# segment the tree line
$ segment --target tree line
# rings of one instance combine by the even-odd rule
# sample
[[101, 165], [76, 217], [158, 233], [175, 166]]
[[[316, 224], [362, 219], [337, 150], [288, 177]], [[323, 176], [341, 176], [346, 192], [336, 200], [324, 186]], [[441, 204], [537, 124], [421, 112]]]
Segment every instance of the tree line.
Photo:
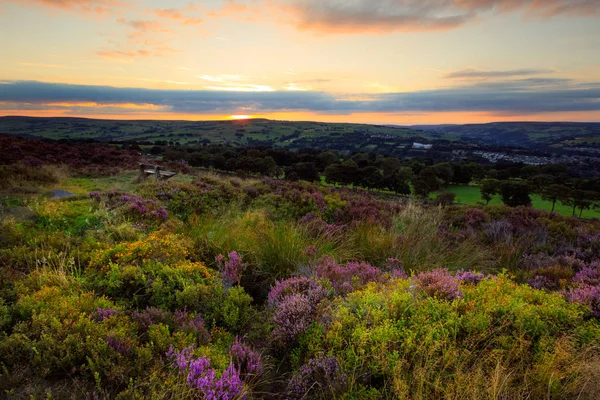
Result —
[[321, 181], [321, 176], [329, 184], [374, 190], [386, 190], [401, 195], [413, 195], [427, 199], [431, 193], [440, 191], [449, 186], [475, 184], [480, 187], [482, 198], [487, 205], [495, 195], [500, 195], [503, 203], [509, 206], [531, 205], [531, 194], [539, 194], [542, 199], [552, 202], [552, 212], [558, 202], [573, 207], [573, 216], [579, 209], [579, 216], [584, 210], [600, 206], [600, 177], [583, 179], [566, 165], [554, 164], [537, 166], [518, 163], [503, 163], [484, 165], [472, 160], [457, 162], [439, 162], [427, 157], [399, 158], [373, 153], [358, 152], [352, 153], [308, 148], [295, 151], [281, 148], [264, 147], [250, 147], [242, 148], [222, 145], [195, 147], [154, 147], [149, 150], [154, 154], [162, 154], [165, 160], [185, 161], [191, 166], [208, 168], [245, 175], [267, 176], [291, 180]]

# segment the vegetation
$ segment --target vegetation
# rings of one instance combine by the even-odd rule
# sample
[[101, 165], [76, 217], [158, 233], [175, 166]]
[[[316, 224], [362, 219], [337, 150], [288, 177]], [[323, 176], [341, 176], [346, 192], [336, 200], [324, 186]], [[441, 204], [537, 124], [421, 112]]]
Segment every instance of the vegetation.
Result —
[[[10, 399], [33, 398], [322, 398], [597, 398], [600, 357], [600, 223], [523, 207], [453, 205], [453, 195], [440, 196], [436, 205], [396, 199], [382, 200], [367, 191], [328, 187], [303, 181], [253, 177], [243, 179], [190, 170], [167, 182], [135, 182], [136, 172], [127, 172], [130, 160], [109, 170], [93, 168], [95, 176], [77, 164], [57, 166], [45, 159], [37, 169], [13, 161], [4, 167], [22, 168], [31, 175], [18, 176], [2, 188], [0, 230], [0, 390]], [[405, 182], [446, 185], [455, 165], [433, 165], [416, 172], [398, 159], [370, 159], [382, 175]], [[66, 186], [78, 195], [63, 199], [48, 199], [43, 193]], [[325, 152], [314, 154], [327, 169], [338, 161]]]

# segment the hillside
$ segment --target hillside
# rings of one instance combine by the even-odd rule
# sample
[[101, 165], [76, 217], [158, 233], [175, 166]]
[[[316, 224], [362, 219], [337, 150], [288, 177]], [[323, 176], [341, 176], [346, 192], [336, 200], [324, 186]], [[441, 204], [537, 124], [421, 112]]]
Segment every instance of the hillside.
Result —
[[374, 146], [380, 145], [395, 146], [400, 143], [404, 145], [411, 142], [414, 137], [431, 138], [429, 134], [406, 128], [359, 124], [278, 121], [262, 119], [257, 119], [230, 121], [172, 121], [138, 120], [133, 121], [68, 118], [0, 117], [0, 133], [39, 138], [81, 140], [154, 142], [158, 141], [177, 142], [181, 144], [214, 143], [229, 143], [235, 145], [252, 145], [267, 144], [291, 148], [314, 147], [326, 148], [330, 146], [348, 148], [348, 150], [372, 150]]
[[508, 122], [502, 123], [455, 125], [432, 125], [414, 126], [410, 128], [438, 135], [442, 138], [447, 136], [458, 137], [464, 141], [477, 141], [491, 145], [523, 147], [558, 147], [579, 145], [600, 143], [600, 123], [547, 122]]

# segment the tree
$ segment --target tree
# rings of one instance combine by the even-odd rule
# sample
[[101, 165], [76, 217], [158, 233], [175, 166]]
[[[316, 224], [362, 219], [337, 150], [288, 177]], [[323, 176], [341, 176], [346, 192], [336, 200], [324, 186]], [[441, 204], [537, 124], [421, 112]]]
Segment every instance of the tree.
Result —
[[411, 191], [410, 187], [409, 182], [413, 180], [414, 176], [412, 169], [407, 167], [403, 167], [398, 169], [390, 179], [386, 179], [385, 182], [386, 186], [398, 194], [410, 195]]
[[550, 201], [552, 203], [552, 207], [551, 212], [554, 212], [556, 202], [559, 201], [561, 202], [568, 201], [570, 189], [562, 185], [555, 184], [551, 184], [543, 189], [540, 194], [542, 199], [546, 201]]
[[550, 185], [554, 183], [554, 178], [552, 175], [548, 175], [544, 174], [545, 175], [538, 175], [532, 176], [528, 178], [528, 182], [533, 192], [541, 194], [544, 190], [544, 189]]
[[434, 203], [443, 207], [448, 206], [453, 204], [456, 196], [456, 194], [452, 192], [443, 192], [438, 195]]
[[480, 191], [482, 199], [486, 201], [486, 205], [489, 205], [489, 203], [493, 198], [493, 196], [499, 193], [500, 185], [500, 181], [493, 179], [483, 179], [480, 184]]
[[515, 207], [523, 205], [526, 206], [531, 206], [531, 199], [529, 195], [530, 194], [528, 186], [524, 183], [512, 181], [503, 181], [500, 186], [500, 194], [501, 194], [503, 203], [511, 207]]
[[590, 209], [594, 202], [598, 198], [596, 192], [589, 191], [577, 189], [571, 192], [571, 199], [573, 207], [573, 211], [572, 216], [575, 216], [575, 212], [578, 207], [579, 209], [579, 218], [581, 218], [584, 209]]
[[425, 180], [421, 178], [417, 178], [412, 181], [414, 191], [417, 196], [425, 198], [428, 197], [429, 193], [431, 193], [430, 187], [429, 186]]
[[383, 177], [381, 171], [376, 167], [372, 166], [368, 166], [359, 170], [359, 174], [358, 175], [360, 179], [359, 183], [361, 187], [365, 187], [370, 189], [374, 189], [381, 188], [383, 183]]

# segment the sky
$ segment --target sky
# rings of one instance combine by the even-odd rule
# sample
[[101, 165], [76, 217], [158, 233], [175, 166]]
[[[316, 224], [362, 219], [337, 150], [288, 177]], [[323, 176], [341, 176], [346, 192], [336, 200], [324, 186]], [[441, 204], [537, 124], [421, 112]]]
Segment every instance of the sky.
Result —
[[499, 121], [573, 121], [600, 122], [600, 0], [158, 0], [0, 0], [0, 115], [58, 116], [125, 119], [185, 119], [189, 120], [259, 118], [408, 125], [450, 123], [479, 123]]

